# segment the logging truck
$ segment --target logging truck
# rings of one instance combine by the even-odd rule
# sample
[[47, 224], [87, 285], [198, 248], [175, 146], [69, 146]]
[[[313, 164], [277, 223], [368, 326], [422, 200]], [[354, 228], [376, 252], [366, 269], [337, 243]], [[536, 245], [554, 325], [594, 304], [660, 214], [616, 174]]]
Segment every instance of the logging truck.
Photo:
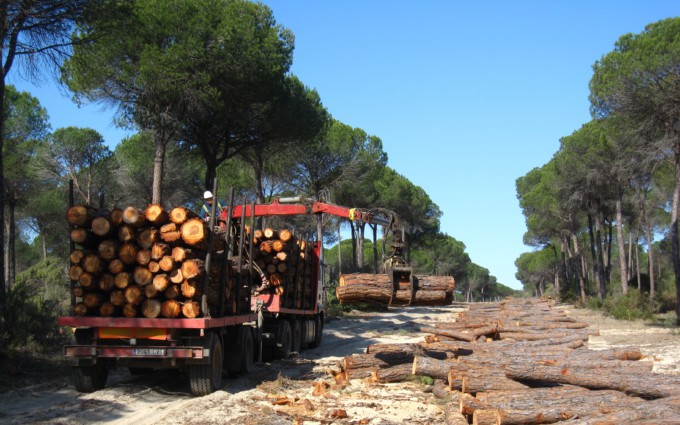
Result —
[[[57, 325], [73, 329], [74, 343], [64, 346], [64, 355], [78, 361], [73, 370], [75, 386], [79, 392], [92, 392], [105, 387], [110, 368], [126, 367], [135, 375], [156, 369], [187, 370], [191, 392], [200, 397], [220, 388], [223, 372], [247, 374], [261, 358], [285, 358], [301, 349], [321, 344], [324, 319], [323, 257], [321, 237], [306, 239], [294, 236], [290, 230], [255, 229], [260, 218], [290, 216], [331, 214], [350, 220], [392, 227], [395, 219], [383, 211], [363, 211], [300, 198], [277, 199], [267, 204], [236, 204], [233, 189], [227, 204], [221, 211], [211, 211], [208, 223], [183, 206], [166, 212], [155, 203], [142, 210], [132, 207], [107, 211], [74, 205], [71, 196], [67, 216], [71, 230], [71, 315], [58, 318]], [[387, 273], [408, 282], [411, 270], [394, 254]]]

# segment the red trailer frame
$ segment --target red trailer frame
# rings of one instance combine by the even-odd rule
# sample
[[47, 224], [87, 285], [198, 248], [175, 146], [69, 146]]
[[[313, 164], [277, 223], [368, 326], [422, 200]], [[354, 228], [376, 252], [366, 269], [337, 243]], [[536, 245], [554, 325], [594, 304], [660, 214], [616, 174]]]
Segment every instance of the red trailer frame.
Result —
[[[313, 298], [307, 294], [302, 308], [283, 307], [285, 297], [275, 294], [261, 294], [250, 298], [250, 311], [224, 316], [221, 306], [219, 316], [188, 319], [68, 316], [58, 318], [57, 326], [74, 328], [76, 343], [64, 346], [64, 355], [78, 359], [78, 365], [74, 369], [76, 388], [83, 392], [96, 391], [105, 385], [109, 366], [128, 366], [131, 370], [152, 367], [188, 367], [192, 393], [196, 395], [210, 394], [219, 386], [223, 366], [231, 372], [249, 373], [253, 368], [255, 343], [259, 343], [261, 357], [263, 345], [271, 349], [275, 357], [284, 357], [292, 350], [320, 345], [323, 326], [323, 285], [320, 266], [322, 241], [315, 241], [311, 254], [314, 258], [309, 285], [315, 285], [312, 289]], [[215, 215], [220, 222], [231, 224], [220, 228], [228, 230], [225, 235], [228, 247], [233, 224], [240, 220], [240, 229], [234, 228], [234, 234], [243, 235], [246, 217], [284, 216], [330, 214], [350, 220], [392, 226], [394, 222], [392, 215], [386, 216], [382, 210], [368, 211], [334, 205], [301, 198], [276, 199], [270, 204], [233, 205], [233, 190], [230, 202], [219, 214], [213, 209], [210, 221], [211, 228], [215, 223]], [[242, 250], [243, 237], [239, 241]]]

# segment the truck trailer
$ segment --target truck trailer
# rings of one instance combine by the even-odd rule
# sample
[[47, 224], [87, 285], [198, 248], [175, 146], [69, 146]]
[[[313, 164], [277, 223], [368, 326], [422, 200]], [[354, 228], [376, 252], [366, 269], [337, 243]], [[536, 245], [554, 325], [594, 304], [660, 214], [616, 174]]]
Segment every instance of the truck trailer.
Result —
[[[277, 239], [277, 230], [256, 228], [265, 217], [305, 216], [319, 220], [322, 214], [329, 214], [349, 220], [379, 225], [392, 230], [395, 217], [387, 211], [349, 208], [302, 198], [278, 198], [267, 204], [235, 203], [232, 189], [227, 205], [221, 211], [214, 206], [208, 222], [194, 216], [192, 225], [173, 223], [174, 210], [166, 214], [156, 204], [146, 207], [153, 219], [141, 218], [144, 224], [135, 228], [141, 210], [105, 211], [71, 205], [68, 214], [72, 232], [71, 264], [72, 314], [58, 318], [57, 325], [74, 329], [74, 343], [64, 346], [64, 355], [78, 361], [73, 368], [75, 387], [79, 392], [92, 392], [105, 387], [110, 368], [127, 367], [133, 375], [157, 369], [176, 369], [188, 372], [191, 391], [196, 396], [208, 395], [220, 387], [223, 373], [246, 374], [252, 371], [256, 361], [288, 357], [290, 353], [321, 345], [324, 319], [323, 245], [320, 231], [315, 238], [294, 237], [286, 228], [286, 238]], [[179, 278], [163, 292], [154, 287], [157, 276], [177, 278], [185, 266], [167, 259], [166, 271], [138, 263], [147, 261], [147, 252], [166, 252], [182, 240], [166, 241], [177, 236], [166, 228], [172, 228], [194, 243], [190, 248], [193, 264], [201, 270], [190, 279], [184, 279], [180, 287], [194, 293], [178, 302], [171, 294], [178, 293]], [[410, 270], [396, 254], [388, 264], [394, 265], [390, 274], [408, 282]], [[123, 278], [110, 272], [112, 263], [121, 263], [120, 258], [136, 248], [135, 260], [128, 259], [119, 273], [128, 273]], [[108, 253], [96, 266], [86, 265], [85, 257], [96, 251]], [[88, 237], [73, 237], [73, 231], [83, 229]], [[112, 227], [97, 232], [93, 223], [98, 217], [101, 227]], [[115, 306], [113, 293], [124, 296]], [[118, 256], [111, 254], [111, 240], [117, 237], [113, 250]], [[101, 246], [109, 240], [107, 251]], [[168, 254], [157, 261], [162, 264]]]

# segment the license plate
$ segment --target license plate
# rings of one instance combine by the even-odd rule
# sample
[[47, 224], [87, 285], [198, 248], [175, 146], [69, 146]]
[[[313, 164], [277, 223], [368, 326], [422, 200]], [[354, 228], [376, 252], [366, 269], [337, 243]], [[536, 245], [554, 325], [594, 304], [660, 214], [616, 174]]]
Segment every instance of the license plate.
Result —
[[166, 350], [161, 348], [133, 348], [133, 355], [138, 356], [165, 356], [166, 354]]

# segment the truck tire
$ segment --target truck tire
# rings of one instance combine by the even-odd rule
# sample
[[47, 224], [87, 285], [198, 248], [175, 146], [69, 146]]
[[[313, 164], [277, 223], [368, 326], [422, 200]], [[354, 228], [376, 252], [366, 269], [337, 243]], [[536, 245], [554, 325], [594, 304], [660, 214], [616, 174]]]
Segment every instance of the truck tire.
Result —
[[320, 346], [322, 340], [323, 324], [323, 314], [317, 314], [314, 318], [314, 322], [315, 330], [314, 339], [309, 345], [310, 348], [315, 348]]
[[103, 363], [99, 362], [94, 364], [74, 366], [73, 370], [75, 387], [78, 392], [85, 393], [93, 392], [101, 389], [105, 387], [108, 376], [108, 368]]
[[192, 364], [189, 368], [189, 378], [191, 391], [194, 396], [204, 396], [212, 393], [220, 388], [222, 375], [223, 363], [223, 357], [222, 346], [217, 336], [212, 335], [210, 345], [210, 356], [208, 364]]
[[276, 359], [287, 359], [290, 355], [292, 343], [292, 334], [290, 325], [287, 320], [280, 320], [279, 325], [280, 326], [279, 339], [276, 344], [273, 351], [274, 357]]
[[301, 349], [301, 325], [299, 320], [294, 318], [295, 319], [290, 319], [290, 324], [292, 337], [291, 348], [291, 352], [299, 353]]
[[230, 376], [234, 376], [240, 374], [253, 372], [254, 368], [255, 350], [253, 333], [251, 326], [240, 326], [227, 336], [229, 340], [225, 340], [224, 365], [224, 369], [228, 371]]
[[245, 374], [250, 373], [254, 370], [254, 342], [252, 332], [250, 326], [242, 326], [240, 332], [241, 333], [240, 344], [241, 353], [240, 360], [240, 372]]

